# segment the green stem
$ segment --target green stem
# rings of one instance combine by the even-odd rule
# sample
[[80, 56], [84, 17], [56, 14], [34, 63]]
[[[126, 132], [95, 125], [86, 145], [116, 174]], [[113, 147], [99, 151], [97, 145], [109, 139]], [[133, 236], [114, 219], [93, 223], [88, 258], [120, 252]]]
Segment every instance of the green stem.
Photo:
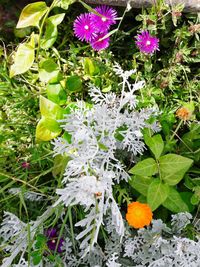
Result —
[[181, 120], [177, 126], [174, 132], [173, 133], [173, 134], [170, 139], [169, 141], [172, 141], [175, 136], [177, 133], [183, 122], [183, 120]]
[[68, 209], [69, 217], [70, 228], [72, 240], [73, 248], [76, 255], [75, 237], [74, 236], [73, 224], [72, 215], [71, 208], [69, 205]]
[[51, 5], [48, 9], [48, 10], [42, 20], [41, 25], [39, 28], [39, 31], [38, 44], [36, 56], [36, 62], [38, 59], [39, 54], [41, 43], [41, 39], [42, 35], [45, 22], [49, 14], [56, 4], [57, 4], [58, 0], [54, 0]]

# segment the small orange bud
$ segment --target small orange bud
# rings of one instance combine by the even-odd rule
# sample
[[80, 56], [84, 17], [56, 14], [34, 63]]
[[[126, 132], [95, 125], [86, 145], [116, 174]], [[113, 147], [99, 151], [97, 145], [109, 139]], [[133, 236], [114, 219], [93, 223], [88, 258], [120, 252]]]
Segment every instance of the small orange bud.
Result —
[[151, 223], [153, 215], [151, 209], [148, 204], [143, 204], [139, 202], [133, 202], [128, 205], [128, 209], [126, 215], [126, 220], [127, 220], [129, 225], [137, 229], [140, 228], [144, 228], [142, 227], [147, 226]]
[[185, 120], [183, 121], [189, 120], [191, 116], [191, 112], [185, 107], [183, 107], [179, 108], [176, 112], [176, 116], [180, 119]]
[[94, 196], [98, 197], [102, 196], [102, 193], [100, 192], [98, 192], [94, 194], [96, 195]]

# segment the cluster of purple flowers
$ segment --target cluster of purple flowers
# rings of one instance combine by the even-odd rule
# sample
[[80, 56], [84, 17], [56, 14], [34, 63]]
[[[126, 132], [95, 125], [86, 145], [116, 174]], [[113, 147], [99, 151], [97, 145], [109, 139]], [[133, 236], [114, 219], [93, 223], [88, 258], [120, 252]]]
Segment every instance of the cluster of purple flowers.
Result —
[[109, 45], [110, 38], [109, 37], [105, 37], [107, 34], [110, 28], [110, 26], [116, 24], [117, 13], [116, 10], [110, 7], [103, 5], [104, 6], [100, 6], [93, 9], [100, 15], [98, 15], [94, 13], [86, 13], [82, 14], [79, 16], [77, 18], [74, 22], [74, 33], [76, 37], [82, 41], [86, 40], [85, 41], [90, 43], [93, 49], [99, 51], [107, 48]]
[[[74, 23], [74, 33], [76, 37], [82, 41], [85, 41], [90, 43], [93, 49], [99, 51], [107, 48], [109, 45], [110, 38], [106, 36], [109, 30], [111, 25], [116, 24], [117, 13], [115, 9], [104, 5], [96, 7], [94, 10], [99, 14], [91, 13], [85, 13], [78, 16]], [[157, 50], [159, 50], [159, 40], [156, 36], [151, 36], [146, 29], [136, 36], [136, 44], [139, 49], [142, 53], [148, 54], [152, 54]]]

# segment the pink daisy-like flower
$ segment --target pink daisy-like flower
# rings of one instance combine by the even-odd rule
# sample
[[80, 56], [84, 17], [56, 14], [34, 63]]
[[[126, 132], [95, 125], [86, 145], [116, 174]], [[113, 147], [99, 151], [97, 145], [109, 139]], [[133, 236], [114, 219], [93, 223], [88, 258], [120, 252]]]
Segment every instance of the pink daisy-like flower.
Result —
[[82, 41], [86, 40], [87, 42], [93, 40], [91, 39], [95, 37], [95, 28], [93, 24], [91, 22], [91, 15], [87, 13], [84, 13], [77, 17], [75, 21], [74, 22], [74, 33], [76, 37]]
[[143, 31], [142, 33], [137, 35], [136, 38], [136, 44], [142, 53], [151, 54], [157, 50], [159, 50], [159, 39], [156, 37], [150, 35], [148, 31]]
[[96, 32], [100, 33], [104, 33], [108, 31], [111, 25], [116, 24], [117, 13], [115, 9], [112, 8], [105, 5], [102, 6], [99, 6], [95, 8], [95, 12], [96, 11], [103, 16], [102, 17], [93, 13], [91, 13], [91, 20], [93, 25], [94, 25]]
[[108, 37], [104, 39], [101, 39], [108, 33], [102, 33], [98, 34], [95, 38], [92, 39], [91, 44], [92, 48], [97, 51], [99, 51], [105, 49], [109, 46], [109, 42], [110, 38]]

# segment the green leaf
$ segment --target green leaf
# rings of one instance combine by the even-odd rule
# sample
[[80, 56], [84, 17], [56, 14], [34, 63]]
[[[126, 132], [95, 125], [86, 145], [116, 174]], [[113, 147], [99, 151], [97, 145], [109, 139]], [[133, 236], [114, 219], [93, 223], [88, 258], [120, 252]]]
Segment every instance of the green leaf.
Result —
[[19, 74], [25, 73], [26, 72], [30, 69], [33, 64], [35, 56], [35, 52], [34, 51], [35, 47], [34, 40], [34, 36], [33, 34], [29, 43], [26, 43], [20, 44], [14, 57], [14, 64], [11, 66], [10, 71], [10, 78], [11, 78]]
[[166, 155], [161, 157], [159, 161], [159, 162], [161, 177], [164, 181], [170, 185], [175, 185], [180, 182], [180, 181], [184, 176], [184, 175], [188, 169], [189, 169], [193, 162], [191, 159], [174, 154], [168, 154]]
[[61, 119], [63, 117], [64, 111], [60, 106], [54, 103], [46, 98], [42, 96], [40, 96], [40, 111], [42, 116], [52, 118], [56, 120]]
[[62, 175], [64, 172], [68, 162], [70, 159], [70, 157], [63, 155], [65, 156], [60, 155], [56, 155], [54, 159], [54, 164], [52, 172], [53, 176], [55, 177], [61, 173]]
[[141, 176], [151, 176], [157, 173], [157, 165], [154, 159], [152, 158], [148, 158], [144, 160], [137, 163], [133, 168], [129, 170], [129, 173]]
[[61, 0], [60, 2], [59, 0], [58, 6], [59, 6], [64, 9], [66, 10], [70, 7], [68, 6], [75, 2], [75, 0]]
[[66, 92], [60, 84], [51, 84], [47, 86], [47, 93], [48, 99], [59, 105], [63, 105], [65, 104], [67, 100], [67, 96]]
[[57, 26], [63, 21], [65, 14], [66, 13], [62, 13], [49, 17], [46, 21], [46, 28], [44, 36], [41, 41], [41, 48], [46, 49], [50, 48], [55, 42], [57, 38], [58, 33]]
[[193, 212], [195, 208], [195, 207], [192, 203], [191, 198], [192, 200], [193, 193], [191, 192], [180, 192], [180, 195], [183, 200], [186, 204], [188, 206], [189, 212]]
[[87, 56], [84, 60], [83, 66], [84, 64], [84, 69], [85, 73], [91, 76], [97, 75], [99, 72], [99, 68], [95, 62], [89, 58]]
[[144, 139], [146, 144], [154, 155], [157, 160], [161, 155], [163, 151], [164, 147], [164, 143], [162, 138], [161, 135], [158, 134], [152, 137], [146, 135], [146, 137], [144, 134]]
[[22, 28], [30, 26], [38, 26], [40, 21], [40, 20], [48, 10], [49, 8], [47, 7], [45, 2], [35, 2], [37, 3], [32, 3], [27, 5], [22, 11], [18, 22], [16, 27], [18, 28]]
[[58, 122], [55, 119], [43, 117], [39, 122], [36, 127], [36, 139], [39, 141], [48, 141], [55, 138], [62, 132], [62, 128], [60, 127]]
[[148, 188], [152, 181], [152, 178], [151, 177], [143, 176], [135, 175], [137, 176], [132, 176], [130, 180], [129, 178], [129, 184], [140, 193], [145, 196], [147, 196]]
[[71, 76], [67, 78], [66, 83], [66, 87], [69, 91], [74, 92], [80, 91], [82, 88], [82, 82], [79, 76], [75, 75], [73, 76]]
[[61, 78], [60, 71], [58, 65], [51, 59], [46, 59], [48, 60], [43, 60], [39, 65], [39, 77], [41, 81], [47, 83], [49, 82], [54, 83], [59, 82], [59, 81]]
[[183, 200], [180, 195], [175, 188], [171, 187], [169, 187], [169, 191], [167, 199], [162, 203], [163, 206], [169, 210], [176, 213], [188, 211], [186, 212], [190, 211], [189, 210], [187, 205]]
[[137, 199], [138, 202], [146, 204], [147, 202], [147, 200], [145, 196], [144, 195], [140, 195]]
[[147, 201], [150, 206], [152, 210], [153, 211], [159, 207], [166, 199], [168, 195], [169, 191], [169, 187], [168, 185], [163, 183], [160, 179], [154, 179], [151, 183], [148, 188], [147, 199]]
[[33, 265], [38, 265], [42, 259], [42, 256], [39, 250], [37, 250], [32, 252], [31, 251], [32, 261], [33, 261]]

